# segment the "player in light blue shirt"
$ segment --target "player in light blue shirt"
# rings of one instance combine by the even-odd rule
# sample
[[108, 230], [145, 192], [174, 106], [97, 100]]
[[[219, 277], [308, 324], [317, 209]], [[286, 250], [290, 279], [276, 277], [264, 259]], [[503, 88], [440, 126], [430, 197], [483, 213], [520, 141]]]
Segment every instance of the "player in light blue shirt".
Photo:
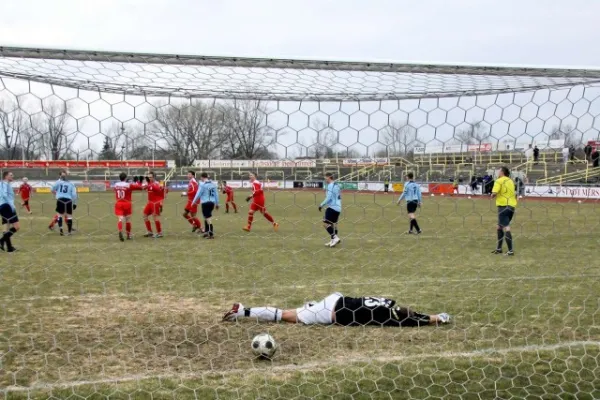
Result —
[[201, 175], [201, 182], [199, 185], [198, 191], [192, 203], [196, 204], [200, 201], [205, 224], [205, 230], [204, 237], [207, 239], [214, 239], [214, 231], [212, 221], [212, 212], [219, 209], [219, 196], [217, 187], [209, 178], [207, 173], [203, 172]]
[[12, 246], [11, 238], [20, 228], [19, 220], [16, 211], [14, 198], [15, 198], [14, 190], [12, 184], [14, 177], [13, 173], [9, 171], [3, 171], [2, 180], [0, 183], [0, 215], [2, 226], [4, 227], [2, 235], [0, 238], [0, 250], [9, 252], [13, 252], [17, 250]]
[[338, 235], [338, 221], [342, 208], [341, 189], [340, 185], [336, 182], [332, 173], [326, 173], [325, 175], [327, 184], [326, 189], [326, 197], [319, 206], [319, 212], [325, 207], [325, 214], [323, 220], [324, 226], [331, 238], [330, 242], [326, 243], [326, 247], [335, 247], [341, 240]]
[[414, 228], [417, 234], [423, 233], [422, 232], [417, 222], [415, 213], [418, 207], [420, 207], [422, 203], [422, 196], [421, 192], [420, 185], [414, 182], [414, 175], [411, 171], [407, 175], [407, 182], [405, 182], [403, 192], [399, 198], [397, 204], [399, 204], [404, 199], [406, 200], [407, 210], [410, 221], [410, 227], [407, 233], [410, 234], [416, 233], [412, 230]]
[[57, 200], [56, 207], [56, 211], [63, 219], [58, 221], [61, 235], [64, 235], [62, 227], [62, 221], [67, 220], [68, 235], [72, 235], [72, 227], [73, 223], [72, 218], [73, 211], [76, 207], [77, 199], [78, 197], [75, 185], [67, 179], [66, 171], [61, 171], [59, 180], [54, 184], [51, 190]]

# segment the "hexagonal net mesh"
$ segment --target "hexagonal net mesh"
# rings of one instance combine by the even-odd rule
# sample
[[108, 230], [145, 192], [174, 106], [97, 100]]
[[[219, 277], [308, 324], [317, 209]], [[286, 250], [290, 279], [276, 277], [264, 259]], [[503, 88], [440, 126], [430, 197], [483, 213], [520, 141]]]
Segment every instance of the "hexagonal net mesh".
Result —
[[[2, 202], [11, 203], [7, 188], [13, 186], [20, 230], [3, 234], [3, 248], [9, 251], [8, 237], [19, 251], [0, 255], [0, 393], [7, 398], [311, 398], [425, 399], [430, 398], [600, 398], [599, 280], [595, 257], [599, 227], [598, 155], [600, 120], [600, 71], [226, 58], [25, 49], [0, 47], [0, 169], [15, 176], [3, 186]], [[488, 197], [499, 166], [507, 166], [516, 185], [516, 207], [510, 233], [499, 230], [496, 203]], [[421, 207], [395, 206], [411, 172], [422, 194]], [[206, 173], [216, 187], [205, 184], [196, 215], [188, 173]], [[68, 205], [57, 178], [64, 169], [78, 197]], [[123, 171], [133, 199], [123, 207], [124, 188], [114, 187]], [[514, 244], [515, 256], [492, 254], [500, 234], [503, 251]], [[211, 191], [219, 193], [220, 210], [210, 210]], [[244, 305], [233, 309], [233, 322], [221, 319], [235, 301]], [[338, 183], [332, 187], [323, 182], [330, 172]], [[158, 184], [145, 182], [149, 172], [154, 172]], [[406, 215], [415, 210], [418, 227]], [[272, 358], [256, 358], [260, 350]], [[253, 173], [263, 186], [249, 179]]]

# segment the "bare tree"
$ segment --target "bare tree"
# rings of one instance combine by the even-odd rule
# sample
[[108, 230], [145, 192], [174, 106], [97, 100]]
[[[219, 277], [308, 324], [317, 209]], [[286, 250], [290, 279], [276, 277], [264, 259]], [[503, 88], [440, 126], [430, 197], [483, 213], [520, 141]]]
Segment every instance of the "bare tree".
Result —
[[59, 102], [53, 101], [44, 104], [44, 111], [36, 116], [33, 120], [32, 125], [34, 130], [39, 136], [39, 140], [41, 154], [48, 160], [57, 160], [67, 158], [72, 151], [76, 135], [68, 133], [68, 121], [67, 107], [65, 102]]
[[20, 108], [16, 107], [10, 102], [6, 102], [0, 99], [0, 133], [1, 137], [0, 158], [10, 160], [19, 159], [23, 151], [21, 140], [21, 134], [25, 135], [28, 128], [25, 116]]
[[577, 132], [574, 127], [570, 124], [561, 124], [560, 126], [554, 125], [549, 135], [549, 140], [557, 140], [564, 139], [564, 146], [576, 146], [581, 144], [581, 138], [577, 138]]
[[98, 156], [98, 159], [103, 160], [115, 160], [124, 156], [127, 137], [124, 128], [118, 122], [110, 125], [104, 134], [104, 142], [101, 151]]
[[392, 121], [389, 125], [384, 128], [382, 132], [382, 143], [386, 146], [387, 154], [390, 156], [404, 156], [412, 152], [414, 148], [423, 144], [417, 137], [417, 130], [413, 127], [402, 121]]
[[460, 130], [456, 133], [455, 138], [460, 141], [461, 144], [476, 144], [480, 145], [490, 138], [490, 134], [488, 129], [482, 121], [476, 122], [468, 123], [468, 127]]
[[311, 122], [311, 127], [317, 134], [312, 143], [308, 144], [301, 140], [301, 144], [307, 148], [308, 155], [317, 159], [327, 158], [331, 158], [335, 156], [334, 147], [338, 141], [338, 132], [332, 124], [319, 119], [316, 119]]
[[190, 104], [172, 105], [155, 108], [152, 116], [155, 122], [151, 126], [149, 137], [152, 141], [150, 148], [154, 148], [171, 157], [178, 159], [181, 165], [188, 165], [196, 159], [208, 158], [214, 155], [223, 145], [225, 139], [224, 130], [224, 119], [222, 111], [201, 101], [195, 101]]
[[275, 142], [275, 131], [268, 123], [266, 117], [269, 111], [265, 102], [257, 100], [234, 100], [223, 107], [225, 120], [227, 147], [222, 154], [227, 157], [245, 159], [270, 158], [274, 155], [268, 150]]

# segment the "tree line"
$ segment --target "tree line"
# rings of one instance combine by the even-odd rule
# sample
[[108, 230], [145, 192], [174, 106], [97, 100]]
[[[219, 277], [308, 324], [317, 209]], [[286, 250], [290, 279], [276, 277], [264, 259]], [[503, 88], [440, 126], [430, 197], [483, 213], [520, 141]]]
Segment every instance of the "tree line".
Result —
[[[12, 160], [25, 159], [65, 160], [70, 159], [97, 159], [101, 160], [132, 159], [173, 159], [180, 165], [191, 165], [194, 160], [214, 158], [229, 159], [270, 159], [279, 157], [273, 150], [278, 137], [292, 133], [284, 129], [276, 130], [268, 117], [273, 111], [265, 101], [233, 100], [226, 102], [209, 101], [193, 99], [154, 105], [144, 116], [148, 122], [135, 128], [124, 124], [116, 123], [104, 128], [102, 146], [96, 149], [87, 136], [78, 134], [82, 123], [71, 116], [71, 110], [65, 101], [42, 101], [42, 111], [34, 114], [27, 113], [25, 108], [13, 101], [0, 98], [0, 159]], [[331, 120], [317, 119], [310, 119], [311, 136], [296, 136], [296, 154], [286, 154], [286, 157], [309, 158], [359, 157], [369, 155], [385, 157], [410, 156], [415, 148], [427, 144], [418, 136], [418, 130], [404, 120], [389, 120], [385, 126], [377, 132], [377, 145], [365, 154], [351, 147], [341, 145], [340, 130]], [[491, 142], [490, 126], [483, 121], [465, 122], [445, 144], [478, 144]], [[567, 145], [580, 143], [581, 139], [571, 125], [554, 126], [548, 135], [548, 139], [564, 139]], [[82, 147], [81, 140], [88, 140]]]
[[83, 142], [83, 150], [77, 150], [76, 142], [90, 139], [79, 132], [81, 122], [71, 117], [67, 102], [52, 101], [43, 104], [43, 111], [31, 115], [15, 103], [7, 100], [0, 100], [0, 159], [12, 160], [25, 159], [65, 160], [86, 158], [103, 160], [124, 158], [131, 159], [176, 159], [180, 165], [190, 165], [194, 160], [218, 157], [232, 159], [269, 159], [277, 156], [271, 151], [277, 135], [267, 118], [270, 111], [264, 101], [235, 100], [219, 104], [196, 100], [186, 102], [157, 105], [144, 116], [149, 122], [133, 129], [123, 124], [115, 123], [101, 131], [103, 138], [102, 147], [95, 152], [93, 144]]

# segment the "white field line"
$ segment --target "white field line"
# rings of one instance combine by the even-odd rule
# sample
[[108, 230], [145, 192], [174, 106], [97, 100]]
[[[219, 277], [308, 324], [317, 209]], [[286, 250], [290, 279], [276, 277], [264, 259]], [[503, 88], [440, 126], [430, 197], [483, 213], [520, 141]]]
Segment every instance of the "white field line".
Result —
[[17, 392], [26, 392], [44, 390], [55, 390], [66, 389], [88, 385], [107, 385], [154, 379], [176, 379], [180, 380], [191, 379], [197, 379], [209, 376], [224, 377], [230, 375], [242, 375], [250, 373], [259, 373], [265, 375], [274, 375], [281, 372], [309, 372], [334, 366], [344, 367], [352, 363], [364, 363], [377, 362], [381, 363], [392, 362], [401, 362], [434, 359], [467, 358], [476, 358], [488, 356], [503, 356], [515, 353], [554, 351], [569, 348], [587, 346], [596, 346], [600, 348], [600, 341], [570, 341], [549, 345], [531, 345], [500, 349], [491, 348], [462, 352], [443, 352], [413, 355], [384, 356], [366, 357], [342, 358], [311, 362], [300, 365], [289, 364], [263, 368], [234, 369], [190, 372], [183, 373], [143, 374], [126, 375], [118, 377], [92, 380], [85, 380], [51, 383], [38, 383], [27, 387], [19, 386], [9, 386], [0, 392], [5, 394]]
[[[536, 281], [557, 279], [564, 280], [569, 280], [587, 278], [600, 278], [600, 274], [584, 274], [582, 275], [554, 275], [532, 276], [521, 276], [506, 278], [479, 278], [457, 279], [411, 279], [396, 283], [389, 279], [370, 280], [361, 282], [340, 282], [318, 283], [310, 285], [270, 285], [268, 289], [284, 290], [321, 288], [325, 287], [330, 288], [353, 286], [386, 285], [423, 284], [430, 284], [434, 283], [440, 285], [451, 283], [484, 283], [503, 282], [507, 283], [527, 281]], [[0, 301], [29, 301], [46, 300], [93, 299], [126, 298], [135, 297], [142, 298], [152, 296], [190, 297], [190, 292], [184, 292], [179, 294], [166, 292], [140, 292], [136, 293], [127, 293], [87, 294], [83, 293], [79, 295], [61, 295], [18, 297], [2, 296]], [[224, 289], [216, 290], [212, 288], [198, 289], [198, 292], [213, 293], [220, 291], [231, 293], [252, 292], [258, 290], [265, 289], [265, 287], [259, 286], [257, 287], [248, 287], [233, 289]]]

